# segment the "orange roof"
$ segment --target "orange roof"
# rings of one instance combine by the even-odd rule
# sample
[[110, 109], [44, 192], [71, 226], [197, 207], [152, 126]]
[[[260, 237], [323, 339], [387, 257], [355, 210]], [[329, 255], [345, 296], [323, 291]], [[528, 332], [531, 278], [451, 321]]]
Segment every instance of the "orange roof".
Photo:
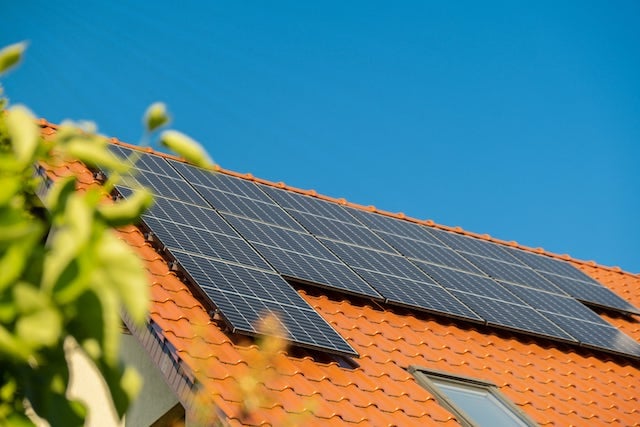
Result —
[[[194, 398], [212, 401], [231, 425], [281, 425], [301, 421], [309, 425], [376, 426], [459, 425], [454, 415], [438, 404], [435, 399], [406, 369], [410, 366], [420, 366], [494, 382], [503, 393], [540, 425], [640, 425], [640, 366], [637, 360], [497, 329], [371, 302], [331, 292], [322, 292], [312, 287], [300, 287], [299, 294], [347, 340], [361, 357], [352, 360], [297, 348], [278, 352], [261, 373], [251, 372], [261, 354], [261, 348], [253, 341], [228, 333], [221, 322], [211, 318], [205, 307], [148, 242], [138, 228], [131, 226], [120, 230], [121, 237], [138, 250], [150, 273], [152, 301], [150, 319], [153, 335], [173, 356], [176, 369], [166, 374], [179, 377], [187, 390], [194, 376], [205, 390], [196, 397], [187, 392], [180, 397], [187, 407]], [[612, 268], [561, 256], [632, 304], [640, 307], [640, 276]], [[636, 340], [640, 342], [640, 317], [606, 312], [600, 315]], [[247, 375], [258, 375], [259, 381], [255, 388], [265, 397], [248, 417], [242, 413], [247, 406], [244, 393]], [[98, 185], [89, 171], [78, 162], [48, 172], [53, 178], [71, 173], [80, 176], [81, 186]], [[234, 175], [298, 192], [303, 191], [244, 175]], [[50, 134], [56, 130], [43, 121], [43, 133]], [[151, 336], [140, 331], [134, 331], [142, 341]], [[347, 201], [315, 196], [351, 206]], [[558, 256], [543, 251], [524, 248], [550, 256]], [[450, 229], [427, 221], [426, 225]], [[523, 248], [514, 243], [499, 242]], [[456, 228], [459, 233], [471, 234]]]

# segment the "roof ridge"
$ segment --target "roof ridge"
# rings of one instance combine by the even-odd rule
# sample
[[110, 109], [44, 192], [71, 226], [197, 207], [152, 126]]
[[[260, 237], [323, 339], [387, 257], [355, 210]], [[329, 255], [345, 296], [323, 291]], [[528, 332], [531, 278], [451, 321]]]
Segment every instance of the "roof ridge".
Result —
[[[402, 212], [392, 212], [379, 209], [372, 205], [363, 205], [348, 201], [344, 198], [338, 198], [321, 194], [313, 189], [302, 189], [287, 184], [281, 181], [277, 182], [257, 177], [250, 173], [242, 173], [226, 169], [216, 164], [211, 169], [216, 172], [285, 190], [313, 197], [330, 202], [357, 209], [411, 222], [422, 225], [488, 241], [502, 245], [523, 250], [541, 255], [559, 259], [636, 277], [640, 277], [640, 273], [632, 273], [624, 270], [618, 266], [608, 266], [600, 264], [593, 260], [583, 260], [575, 258], [568, 254], [558, 254], [539, 247], [534, 248], [521, 244], [514, 240], [508, 241], [496, 238], [486, 233], [478, 233], [465, 230], [459, 226], [449, 226], [437, 223], [430, 219], [420, 219], [408, 216]], [[184, 163], [188, 163], [183, 158], [156, 150], [151, 147], [143, 147], [122, 141], [115, 137], [105, 137], [109, 142], [135, 150], [158, 155], [164, 158], [175, 160]], [[42, 127], [49, 127], [56, 130], [60, 127], [48, 121], [44, 118], [40, 118], [38, 124]]]

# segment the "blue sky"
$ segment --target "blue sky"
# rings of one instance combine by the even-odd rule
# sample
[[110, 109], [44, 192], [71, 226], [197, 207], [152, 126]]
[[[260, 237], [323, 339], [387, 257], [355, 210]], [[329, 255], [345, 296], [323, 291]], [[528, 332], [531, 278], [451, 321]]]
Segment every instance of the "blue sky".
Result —
[[141, 135], [141, 116], [151, 101], [166, 101], [174, 117], [173, 126], [199, 140], [222, 167], [338, 197], [477, 232], [640, 273], [640, 171], [640, 3], [632, 1], [521, 2], [256, 2], [160, 2], [15, 2], [1, 7], [0, 45], [28, 39], [30, 45], [23, 65], [1, 82], [13, 103], [27, 103], [37, 115], [57, 123], [65, 118], [95, 120], [101, 132], [135, 144]]

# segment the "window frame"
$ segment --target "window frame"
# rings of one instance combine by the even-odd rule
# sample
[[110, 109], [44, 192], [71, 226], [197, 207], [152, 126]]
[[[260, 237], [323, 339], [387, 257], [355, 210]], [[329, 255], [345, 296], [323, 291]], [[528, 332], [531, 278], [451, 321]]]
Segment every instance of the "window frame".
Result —
[[489, 381], [463, 376], [441, 371], [418, 366], [409, 366], [408, 370], [415, 378], [419, 384], [431, 393], [439, 404], [456, 416], [457, 420], [465, 427], [480, 427], [471, 417], [442, 390], [439, 387], [432, 379], [440, 379], [454, 384], [466, 389], [481, 389], [491, 395], [516, 417], [526, 425], [532, 427], [536, 427], [539, 425], [534, 421], [512, 401], [502, 394], [496, 384]]

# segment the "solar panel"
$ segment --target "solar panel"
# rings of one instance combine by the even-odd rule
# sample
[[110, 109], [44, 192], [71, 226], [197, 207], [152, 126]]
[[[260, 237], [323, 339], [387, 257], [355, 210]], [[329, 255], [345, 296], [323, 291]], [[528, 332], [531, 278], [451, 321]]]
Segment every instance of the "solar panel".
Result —
[[155, 195], [186, 202], [201, 206], [208, 206], [205, 200], [186, 182], [181, 178], [175, 178], [148, 172], [143, 172], [133, 175], [123, 175], [116, 188], [123, 187], [133, 189], [144, 187], [151, 191]]
[[565, 276], [573, 279], [600, 285], [599, 283], [581, 271], [565, 261], [513, 248], [505, 248], [510, 254], [519, 260], [524, 264], [536, 270], [554, 274], [561, 276]]
[[392, 246], [400, 253], [409, 258], [410, 258], [444, 266], [456, 268], [462, 270], [476, 273], [480, 273], [480, 270], [452, 249], [427, 243], [423, 241], [419, 241], [409, 238], [382, 232], [378, 232], [380, 236]]
[[274, 204], [260, 201], [206, 187], [195, 185], [198, 190], [212, 206], [218, 210], [236, 215], [259, 220], [264, 222], [302, 231], [305, 229], [301, 226], [280, 207]]
[[310, 214], [290, 210], [290, 214], [308, 230], [316, 236], [329, 238], [335, 240], [386, 251], [394, 251], [391, 247], [370, 230], [362, 226], [351, 223], [347, 223]]
[[241, 235], [252, 243], [255, 249], [266, 258], [278, 273], [293, 279], [368, 297], [376, 299], [383, 299], [380, 295], [332, 253], [311, 235], [226, 214], [225, 217]]
[[640, 310], [607, 288], [601, 285], [593, 285], [589, 283], [571, 279], [566, 277], [558, 276], [550, 273], [540, 272], [540, 275], [543, 276], [550, 282], [568, 294], [579, 300], [590, 304], [607, 308], [613, 308], [625, 312], [635, 314], [640, 314]]
[[260, 201], [272, 203], [269, 197], [257, 187], [258, 185], [244, 179], [233, 177], [222, 173], [218, 173], [179, 162], [171, 160], [169, 162], [190, 183], [214, 189]]
[[485, 276], [443, 267], [423, 262], [420, 262], [416, 264], [440, 285], [448, 289], [460, 291], [513, 303], [521, 303], [520, 299], [510, 292], [501, 284]]
[[173, 254], [189, 275], [212, 302], [233, 331], [249, 334], [261, 334], [257, 327], [259, 321], [268, 313], [275, 313], [282, 322], [290, 340], [302, 346], [352, 355], [357, 354], [349, 344], [286, 282], [278, 275], [267, 271], [248, 268], [190, 254], [175, 250]]
[[352, 268], [356, 267], [397, 277], [410, 279], [416, 281], [431, 282], [431, 280], [420, 270], [408, 260], [400, 255], [378, 251], [373, 249], [355, 246], [322, 238], [318, 239], [343, 261]]
[[539, 335], [567, 341], [575, 341], [572, 337], [549, 320], [544, 316], [534, 309], [524, 304], [516, 304], [490, 298], [465, 293], [457, 291], [451, 291], [455, 296], [486, 320], [488, 324], [494, 325], [510, 329], [524, 331], [535, 335]]
[[436, 284], [425, 281], [417, 281], [359, 268], [354, 269], [384, 296], [387, 302], [402, 306], [409, 307], [425, 311], [448, 315], [478, 322], [483, 320], [480, 317], [443, 288]]
[[[559, 314], [576, 318], [586, 321], [607, 325], [607, 323], [603, 320], [594, 312], [573, 298], [568, 296], [556, 294], [516, 285], [505, 284], [506, 289], [516, 295], [523, 301], [532, 307], [540, 311]], [[570, 330], [566, 331], [571, 334]]]
[[379, 214], [364, 211], [356, 209], [348, 209], [348, 212], [358, 219], [360, 222], [375, 231], [381, 231], [388, 234], [392, 234], [407, 237], [416, 240], [437, 245], [442, 245], [442, 242], [429, 233], [424, 226], [407, 221], [394, 218]]
[[516, 259], [498, 245], [494, 243], [476, 238], [434, 228], [429, 228], [428, 232], [432, 234], [438, 239], [448, 246], [458, 251], [473, 254], [480, 255], [486, 258], [491, 258], [512, 263], [519, 263]]
[[159, 156], [129, 149], [121, 146], [110, 144], [109, 149], [126, 163], [139, 171], [148, 172], [160, 175], [163, 175], [175, 178], [181, 178], [179, 174], [169, 165], [165, 159]]
[[335, 203], [326, 201], [313, 197], [279, 189], [273, 187], [263, 186], [262, 188], [274, 201], [287, 210], [294, 210], [300, 212], [307, 213], [348, 223], [357, 223], [357, 221], [349, 214], [345, 208]]
[[571, 333], [581, 344], [586, 346], [627, 355], [632, 355], [636, 357], [640, 357], [640, 344], [614, 327], [605, 324], [595, 323], [561, 315], [550, 313], [546, 315], [555, 323]]
[[473, 263], [482, 271], [492, 278], [504, 281], [527, 286], [542, 290], [545, 290], [562, 295], [566, 293], [530, 268], [520, 265], [500, 261], [476, 255], [466, 253], [462, 255]]

